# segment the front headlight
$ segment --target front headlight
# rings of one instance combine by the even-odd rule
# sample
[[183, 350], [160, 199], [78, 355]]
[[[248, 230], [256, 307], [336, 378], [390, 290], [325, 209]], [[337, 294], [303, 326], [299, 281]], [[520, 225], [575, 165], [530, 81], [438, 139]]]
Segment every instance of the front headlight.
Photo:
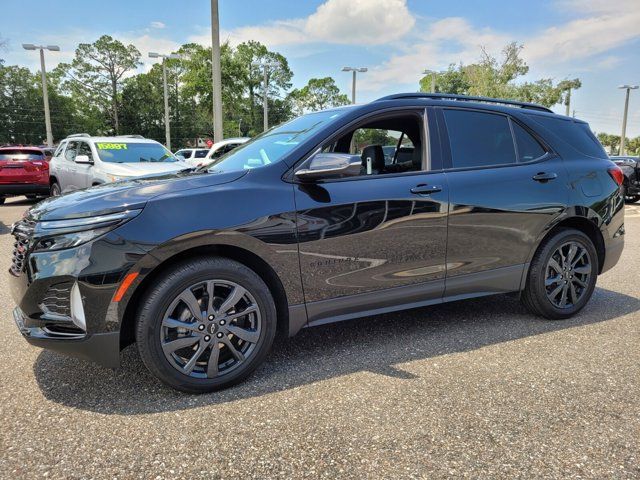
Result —
[[76, 247], [96, 238], [112, 230], [138, 215], [143, 210], [135, 209], [114, 213], [81, 218], [45, 221], [37, 223], [35, 233], [36, 241], [34, 251], [57, 250]]

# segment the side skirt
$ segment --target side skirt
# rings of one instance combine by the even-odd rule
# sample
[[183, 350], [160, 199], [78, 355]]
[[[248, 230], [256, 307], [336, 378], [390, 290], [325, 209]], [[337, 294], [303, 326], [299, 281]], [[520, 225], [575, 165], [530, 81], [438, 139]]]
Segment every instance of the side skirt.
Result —
[[[523, 279], [528, 265], [522, 264], [449, 278], [444, 280], [413, 285], [308, 303], [305, 310], [305, 305], [294, 305], [289, 308], [290, 323], [289, 330], [291, 337], [302, 328], [310, 327], [352, 319], [460, 300], [520, 291], [523, 287]], [[306, 314], [308, 320], [305, 325], [303, 318]]]

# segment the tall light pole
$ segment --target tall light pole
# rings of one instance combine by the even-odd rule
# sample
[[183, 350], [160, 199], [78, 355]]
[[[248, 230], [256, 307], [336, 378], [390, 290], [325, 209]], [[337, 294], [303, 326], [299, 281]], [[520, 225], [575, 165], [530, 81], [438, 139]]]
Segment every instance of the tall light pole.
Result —
[[369, 70], [365, 67], [344, 67], [343, 66], [342, 71], [347, 72], [351, 71], [352, 73], [352, 104], [356, 104], [356, 73], [359, 72], [363, 73], [368, 71]]
[[50, 115], [45, 65], [44, 54], [44, 50], [55, 51], [60, 51], [60, 47], [56, 45], [46, 45], [22, 44], [23, 48], [27, 50], [39, 50], [40, 54], [42, 87], [45, 118], [45, 122], [47, 141], [47, 146], [53, 146], [53, 139]]
[[213, 114], [214, 142], [220, 141], [224, 138], [223, 131], [222, 104], [221, 81], [221, 63], [219, 31], [219, 21], [218, 0], [211, 0], [212, 45], [212, 76], [213, 98]]
[[170, 120], [169, 112], [168, 89], [167, 80], [166, 63], [166, 59], [177, 59], [182, 58], [177, 54], [172, 54], [166, 55], [153, 52], [149, 52], [148, 56], [151, 58], [162, 58], [163, 84], [164, 95], [165, 125], [165, 129], [166, 145], [167, 149], [171, 150]]
[[431, 92], [429, 93], [435, 93], [436, 91], [436, 74], [438, 73], [432, 70], [425, 69], [422, 73], [425, 75], [431, 75]]
[[626, 90], [625, 99], [623, 118], [622, 126], [622, 130], [620, 144], [620, 148], [619, 155], [622, 156], [625, 154], [625, 144], [626, 130], [630, 92], [632, 90], [638, 89], [640, 87], [637, 85], [623, 85], [618, 87], [618, 88]]
[[263, 127], [264, 131], [268, 130], [268, 82], [269, 68], [278, 68], [280, 64], [273, 62], [254, 62], [250, 65], [263, 69]]

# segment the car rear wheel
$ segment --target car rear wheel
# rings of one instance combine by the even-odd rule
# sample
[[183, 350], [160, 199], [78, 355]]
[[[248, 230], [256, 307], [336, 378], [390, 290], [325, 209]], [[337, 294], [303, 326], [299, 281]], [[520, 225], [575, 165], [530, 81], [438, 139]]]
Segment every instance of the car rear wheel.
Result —
[[531, 312], [549, 319], [565, 319], [574, 315], [584, 307], [591, 297], [596, 284], [598, 269], [598, 262], [596, 250], [590, 239], [583, 233], [574, 229], [560, 229], [552, 236], [544, 241], [536, 253], [530, 265], [526, 286], [522, 296], [523, 303]]
[[246, 266], [226, 258], [204, 257], [181, 263], [164, 274], [144, 296], [140, 305], [136, 330], [136, 338], [141, 357], [148, 369], [163, 382], [179, 390], [195, 393], [214, 391], [239, 383], [254, 371], [263, 361], [271, 347], [276, 332], [276, 312], [273, 299], [268, 288], [259, 276]]
[[61, 194], [61, 190], [59, 184], [56, 182], [55, 182], [51, 184], [50, 191], [50, 195], [53, 197], [60, 196]]
[[5, 202], [5, 198], [4, 196], [0, 196], [0, 205], [4, 204]]

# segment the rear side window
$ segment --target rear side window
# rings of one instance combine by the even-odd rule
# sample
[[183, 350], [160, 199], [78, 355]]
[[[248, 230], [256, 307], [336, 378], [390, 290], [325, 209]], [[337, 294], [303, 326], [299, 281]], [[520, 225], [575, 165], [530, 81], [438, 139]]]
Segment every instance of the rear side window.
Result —
[[554, 117], [550, 117], [539, 115], [529, 115], [529, 117], [547, 129], [556, 136], [568, 143], [582, 154], [593, 157], [600, 158], [606, 158], [608, 157], [601, 144], [590, 129], [587, 123]]
[[208, 150], [196, 150], [195, 153], [194, 158], [205, 158], [208, 152]]
[[76, 148], [77, 150], [77, 142], [72, 141], [70, 142], [69, 142], [65, 151], [65, 158], [69, 161], [75, 161], [75, 158], [77, 153]]
[[444, 109], [444, 114], [449, 137], [453, 168], [463, 168], [510, 164], [516, 163], [516, 154], [508, 118], [502, 115], [462, 110], [452, 110]]
[[528, 162], [541, 157], [546, 153], [544, 149], [535, 138], [531, 135], [522, 127], [516, 123], [512, 121], [513, 131], [516, 142], [518, 153], [518, 162]]

